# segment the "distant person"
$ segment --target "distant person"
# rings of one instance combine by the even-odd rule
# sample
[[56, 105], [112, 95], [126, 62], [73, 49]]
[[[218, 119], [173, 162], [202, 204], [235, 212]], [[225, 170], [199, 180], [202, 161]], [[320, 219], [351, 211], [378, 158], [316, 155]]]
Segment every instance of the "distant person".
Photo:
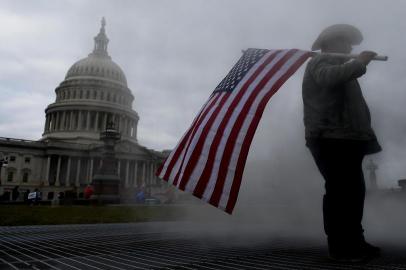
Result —
[[12, 201], [17, 201], [19, 197], [20, 194], [19, 190], [19, 186], [15, 186], [12, 191]]
[[30, 192], [30, 189], [26, 189], [26, 191], [24, 193], [24, 202], [27, 202], [28, 200], [28, 196]]
[[34, 192], [29, 193], [28, 196], [28, 200], [31, 204], [32, 205], [36, 205], [40, 203], [38, 202], [40, 202], [42, 198], [41, 193], [38, 189], [37, 187], [34, 191]]
[[[356, 59], [350, 60], [346, 58], [323, 55], [319, 55], [312, 58], [307, 65], [303, 80], [302, 90], [304, 106], [304, 119], [306, 143], [325, 181], [325, 194], [323, 200], [324, 229], [327, 236], [330, 258], [339, 261], [362, 261], [368, 258], [378, 256], [381, 250], [367, 243], [364, 238], [362, 223], [365, 193], [365, 185], [362, 167], [362, 162], [365, 155], [376, 153], [382, 151], [371, 125], [370, 112], [362, 94], [360, 86], [356, 80], [366, 73], [368, 64], [377, 53], [370, 51], [363, 51]], [[312, 50], [319, 50], [323, 53], [342, 53], [347, 54], [352, 51], [352, 45], [358, 45], [362, 40], [362, 33], [356, 28], [349, 25], [334, 25], [324, 29], [312, 46]]]
[[139, 203], [145, 203], [145, 191], [144, 193], [143, 189], [139, 190], [136, 194], [136, 202]]
[[93, 195], [94, 191], [92, 186], [91, 185], [87, 185], [84, 191], [84, 198], [87, 199], [91, 199], [89, 198]]

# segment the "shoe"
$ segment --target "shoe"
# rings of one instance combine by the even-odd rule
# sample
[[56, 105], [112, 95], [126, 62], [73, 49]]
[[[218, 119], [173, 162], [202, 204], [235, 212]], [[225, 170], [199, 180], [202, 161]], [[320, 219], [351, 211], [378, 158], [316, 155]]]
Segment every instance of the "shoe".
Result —
[[361, 246], [369, 257], [379, 257], [381, 253], [381, 249], [378, 247], [374, 246], [370, 244], [365, 241], [361, 244]]
[[347, 250], [339, 252], [329, 252], [329, 259], [336, 262], [349, 263], [355, 263], [364, 262], [369, 258], [368, 254], [365, 249], [359, 249], [355, 250]]

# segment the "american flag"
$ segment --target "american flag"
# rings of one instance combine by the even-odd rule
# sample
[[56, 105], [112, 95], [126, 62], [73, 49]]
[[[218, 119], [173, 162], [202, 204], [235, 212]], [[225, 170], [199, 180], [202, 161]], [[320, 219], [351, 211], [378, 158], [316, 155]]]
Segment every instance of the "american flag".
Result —
[[236, 203], [247, 157], [252, 140], [261, 117], [268, 101], [273, 95], [288, 79], [310, 56], [310, 52], [295, 49], [285, 50], [277, 50], [255, 49], [251, 48], [245, 51], [237, 63], [215, 89], [194, 119], [192, 124], [157, 172], [157, 176], [174, 185], [179, 189], [190, 192], [195, 196], [231, 214]]

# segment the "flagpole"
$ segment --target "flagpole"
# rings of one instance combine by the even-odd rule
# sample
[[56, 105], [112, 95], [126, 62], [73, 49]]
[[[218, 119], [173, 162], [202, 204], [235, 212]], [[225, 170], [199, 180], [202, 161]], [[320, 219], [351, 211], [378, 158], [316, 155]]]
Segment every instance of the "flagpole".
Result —
[[[336, 53], [325, 53], [315, 52], [311, 52], [311, 56], [313, 57], [317, 55], [325, 55], [338, 57], [351, 58], [356, 58], [360, 55], [356, 54], [352, 54]], [[378, 55], [373, 58], [372, 59], [372, 60], [381, 61], [386, 61], [388, 60], [388, 56], [384, 56]]]
[[[311, 53], [311, 57], [313, 57], [319, 55], [325, 55], [338, 57], [349, 58], [356, 58], [360, 55], [358, 54], [353, 54], [335, 53], [326, 53], [316, 52], [312, 51]], [[388, 60], [388, 56], [384, 56], [378, 55], [373, 58], [372, 59], [372, 60], [381, 61], [386, 61]], [[246, 50], [241, 50], [242, 53], [245, 53]]]

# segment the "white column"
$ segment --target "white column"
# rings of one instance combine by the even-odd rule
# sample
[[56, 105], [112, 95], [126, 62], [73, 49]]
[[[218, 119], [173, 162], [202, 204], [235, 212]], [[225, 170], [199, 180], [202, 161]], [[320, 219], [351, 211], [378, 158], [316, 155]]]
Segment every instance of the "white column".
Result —
[[79, 158], [78, 157], [77, 168], [75, 183], [75, 186], [78, 187], [80, 186], [80, 182], [79, 179], [80, 175], [81, 163], [81, 159]]
[[54, 120], [53, 129], [55, 132], [58, 128], [57, 123], [58, 125], [58, 113], [56, 112], [52, 114], [54, 114]]
[[86, 130], [89, 130], [90, 128], [90, 111], [87, 111], [87, 117], [86, 126]]
[[60, 178], [59, 180], [60, 174], [61, 160], [61, 156], [58, 156], [57, 169], [56, 179], [55, 182], [55, 186], [60, 186]]
[[55, 112], [55, 126], [54, 130], [59, 130], [59, 125], [60, 121], [59, 116], [60, 116], [59, 112]]
[[65, 186], [68, 187], [70, 186], [70, 176], [71, 158], [72, 157], [68, 156], [67, 169], [66, 175]]
[[78, 111], [78, 117], [77, 130], [80, 130], [82, 127], [82, 111]]
[[153, 183], [153, 163], [150, 163], [150, 171], [149, 175], [150, 173], [149, 178], [149, 182], [151, 186]]
[[131, 121], [129, 118], [127, 121], [127, 136], [128, 136], [132, 135], [130, 134], [131, 128]]
[[123, 119], [123, 126], [122, 135], [126, 136], [127, 126], [127, 119], [125, 116]]
[[71, 112], [69, 111], [66, 112], [65, 121], [66, 125], [65, 126], [65, 130], [69, 130], [70, 124], [70, 122]]
[[137, 123], [139, 122], [135, 121], [134, 124], [134, 137], [136, 140], [137, 136]]
[[54, 111], [52, 114], [52, 129], [50, 130], [55, 131], [56, 129], [57, 119], [56, 114]]
[[90, 167], [88, 181], [89, 185], [91, 183], [93, 174], [93, 166], [94, 160], [92, 157], [90, 160]]
[[122, 161], [118, 160], [117, 173], [120, 178], [121, 165], [121, 162]]
[[156, 180], [155, 182], [156, 178], [155, 174], [156, 168], [155, 163], [151, 163], [151, 183], [156, 184]]
[[98, 130], [98, 126], [99, 112], [96, 112], [95, 123], [94, 130], [97, 131]]
[[123, 115], [120, 114], [119, 117], [119, 122], [117, 128], [118, 131], [122, 134], [123, 134]]
[[73, 130], [74, 124], [74, 111], [70, 111], [70, 121], [69, 130]]
[[51, 160], [51, 156], [48, 156], [47, 161], [45, 176], [45, 181], [44, 185], [47, 186], [49, 186], [49, 178], [50, 170]]
[[104, 131], [106, 128], [107, 122], [107, 118], [108, 114], [106, 113], [104, 113], [104, 119], [102, 125], [102, 130]]
[[137, 167], [138, 163], [136, 159], [134, 167], [133, 187], [135, 187], [137, 186], [137, 177], [138, 165]]
[[23, 159], [25, 157], [17, 155], [19, 156], [16, 157], [16, 172], [15, 179], [18, 185], [19, 184], [22, 182], [22, 178], [23, 172], [22, 173]]
[[66, 111], [63, 111], [62, 114], [61, 119], [61, 123], [60, 130], [65, 130], [65, 123], [66, 115]]
[[142, 186], [144, 186], [145, 188], [146, 184], [146, 161], [144, 161], [142, 167]]
[[[1, 170], [0, 178], [1, 178], [3, 182], [6, 181], [7, 181], [7, 176], [6, 169], [4, 168], [2, 169]], [[1, 191], [1, 187], [0, 189]]]
[[49, 131], [53, 131], [55, 125], [54, 114], [55, 113], [51, 113], [50, 115], [50, 119], [51, 123], [50, 124]]
[[45, 134], [48, 130], [50, 118], [50, 115], [48, 114], [47, 113], [46, 118], [44, 130], [44, 132]]
[[126, 165], [125, 180], [125, 187], [129, 187], [129, 170], [130, 160], [126, 160]]

